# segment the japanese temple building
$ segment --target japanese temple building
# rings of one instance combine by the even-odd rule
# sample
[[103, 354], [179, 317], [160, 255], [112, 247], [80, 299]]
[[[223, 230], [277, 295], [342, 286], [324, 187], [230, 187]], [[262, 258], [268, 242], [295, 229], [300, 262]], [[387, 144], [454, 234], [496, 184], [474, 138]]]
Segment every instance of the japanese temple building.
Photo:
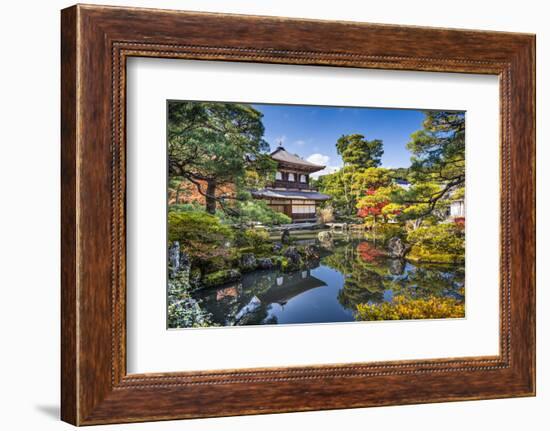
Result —
[[278, 165], [274, 183], [264, 189], [252, 191], [252, 195], [256, 198], [265, 200], [270, 207], [274, 210], [285, 214], [291, 218], [293, 222], [314, 222], [317, 220], [316, 215], [316, 208], [318, 203], [330, 199], [330, 196], [320, 193], [311, 187], [309, 183], [311, 174], [325, 168], [325, 166], [314, 164], [286, 151], [281, 145], [271, 155], [272, 159], [276, 161]]

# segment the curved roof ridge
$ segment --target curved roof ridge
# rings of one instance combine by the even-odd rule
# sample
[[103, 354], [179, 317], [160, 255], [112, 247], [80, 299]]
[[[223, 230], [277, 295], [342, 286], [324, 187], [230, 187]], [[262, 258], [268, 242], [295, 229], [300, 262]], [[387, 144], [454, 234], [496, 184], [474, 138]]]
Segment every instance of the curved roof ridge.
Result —
[[317, 168], [317, 170], [323, 170], [326, 166], [313, 163], [303, 159], [297, 155], [289, 153], [283, 146], [279, 145], [276, 150], [271, 153], [270, 155], [274, 160], [282, 162], [300, 165], [310, 168]]

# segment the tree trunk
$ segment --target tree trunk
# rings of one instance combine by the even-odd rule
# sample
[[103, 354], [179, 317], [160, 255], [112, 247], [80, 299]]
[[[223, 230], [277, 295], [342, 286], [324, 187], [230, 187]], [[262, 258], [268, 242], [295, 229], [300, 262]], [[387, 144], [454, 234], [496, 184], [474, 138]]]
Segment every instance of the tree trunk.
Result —
[[216, 208], [216, 201], [215, 197], [216, 187], [216, 182], [214, 181], [208, 181], [207, 184], [206, 194], [205, 198], [206, 204], [206, 211], [211, 214], [215, 214]]

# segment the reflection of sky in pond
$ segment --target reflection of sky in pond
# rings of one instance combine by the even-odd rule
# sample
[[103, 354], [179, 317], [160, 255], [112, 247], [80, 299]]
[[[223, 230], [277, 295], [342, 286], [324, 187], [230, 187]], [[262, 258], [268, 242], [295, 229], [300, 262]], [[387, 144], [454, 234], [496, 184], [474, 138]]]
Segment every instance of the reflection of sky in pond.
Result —
[[200, 301], [201, 307], [211, 313], [212, 321], [219, 325], [242, 325], [353, 322], [357, 304], [391, 302], [396, 295], [403, 295], [412, 298], [428, 298], [434, 296], [452, 297], [463, 301], [464, 273], [463, 265], [425, 265], [383, 258], [373, 259], [368, 252], [371, 246], [362, 241], [344, 242], [337, 242], [331, 250], [323, 252], [320, 262], [312, 269], [290, 273], [283, 273], [277, 270], [256, 271], [244, 275], [240, 282], [196, 292], [192, 295]]
[[311, 276], [323, 281], [326, 285], [311, 289], [294, 297], [285, 304], [281, 305], [277, 303], [270, 304], [269, 313], [269, 317], [276, 317], [278, 324], [286, 324], [299, 322], [304, 323], [343, 322], [353, 321], [353, 313], [342, 306], [334, 299], [342, 288], [344, 283], [343, 276], [337, 271], [327, 267], [321, 266], [311, 271]]

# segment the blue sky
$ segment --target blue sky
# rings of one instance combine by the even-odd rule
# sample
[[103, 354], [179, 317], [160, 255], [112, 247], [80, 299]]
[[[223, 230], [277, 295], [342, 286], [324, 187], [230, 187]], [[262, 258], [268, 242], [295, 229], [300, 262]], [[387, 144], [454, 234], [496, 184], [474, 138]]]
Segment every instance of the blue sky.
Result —
[[343, 165], [335, 146], [337, 139], [344, 134], [362, 134], [368, 139], [382, 139], [384, 146], [384, 154], [382, 158], [382, 166], [392, 168], [409, 166], [411, 153], [405, 148], [411, 134], [421, 128], [424, 116], [421, 110], [339, 107], [252, 104], [252, 106], [264, 114], [265, 137], [274, 151], [280, 140], [287, 150], [313, 162], [328, 166], [326, 172], [332, 172]]

